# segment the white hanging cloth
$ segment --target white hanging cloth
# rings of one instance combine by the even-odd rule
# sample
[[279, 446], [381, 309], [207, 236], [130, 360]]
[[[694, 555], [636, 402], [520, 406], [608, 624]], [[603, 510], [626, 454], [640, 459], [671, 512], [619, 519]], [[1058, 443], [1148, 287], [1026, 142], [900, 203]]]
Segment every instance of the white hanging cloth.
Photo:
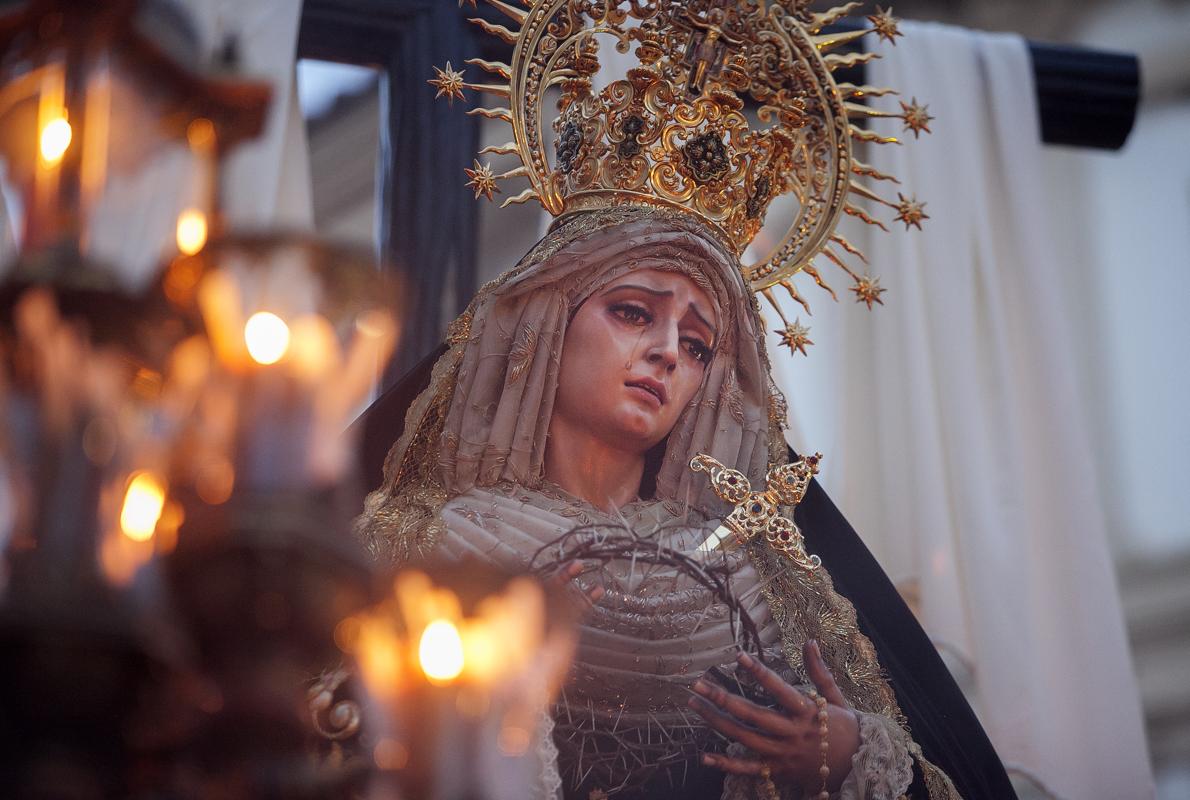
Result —
[[[773, 357], [776, 377], [790, 400], [791, 439], [796, 448], [826, 453], [821, 480], [895, 581], [912, 598], [926, 631], [956, 663], [990, 737], [1009, 769], [1028, 776], [1055, 797], [1076, 800], [1152, 797], [1153, 787], [1136, 687], [1106, 535], [1103, 494], [1094, 465], [1095, 431], [1089, 427], [1078, 388], [1066, 285], [1079, 279], [1080, 266], [1055, 236], [1083, 200], [1046, 183], [1047, 159], [1071, 157], [1042, 147], [1030, 59], [1022, 38], [932, 25], [904, 25], [899, 47], [878, 46], [883, 58], [868, 65], [868, 84], [897, 87], [930, 107], [933, 134], [901, 145], [871, 146], [860, 158], [902, 182], [875, 186], [895, 201], [897, 190], [926, 202], [924, 230], [861, 233], [849, 226], [847, 236], [861, 240], [888, 295], [870, 314], [843, 290], [837, 306], [811, 285], [802, 289], [814, 308], [810, 358]], [[894, 118], [871, 126], [883, 135], [902, 136], [902, 122]], [[897, 98], [873, 99], [875, 107], [898, 109]], [[1086, 214], [1085, 224], [1111, 224]]]
[[262, 133], [258, 138], [238, 145], [228, 158], [223, 171], [221, 195], [226, 219], [231, 230], [258, 230], [275, 226], [290, 230], [311, 230], [313, 226], [309, 157], [305, 126], [296, 95], [296, 54], [302, 4], [291, 0], [257, 0], [248, 4], [234, 0], [185, 0], [184, 4], [195, 19], [208, 53], [222, 46], [224, 37], [235, 36], [240, 61], [238, 73], [244, 77], [269, 81], [274, 91]]

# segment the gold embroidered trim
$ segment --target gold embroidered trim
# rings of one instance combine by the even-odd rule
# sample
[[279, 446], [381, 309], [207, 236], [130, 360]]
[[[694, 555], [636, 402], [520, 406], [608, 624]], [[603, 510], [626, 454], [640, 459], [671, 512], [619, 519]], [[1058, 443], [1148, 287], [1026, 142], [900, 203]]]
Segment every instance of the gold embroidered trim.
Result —
[[855, 611], [850, 603], [834, 591], [832, 582], [825, 569], [807, 573], [765, 544], [753, 541], [746, 547], [758, 572], [775, 622], [781, 628], [783, 649], [792, 669], [804, 674], [801, 651], [803, 643], [811, 637], [817, 640], [825, 660], [831, 667], [841, 691], [856, 710], [881, 714], [895, 720], [904, 727], [905, 719], [881, 670], [874, 648], [869, 639], [858, 630]]
[[930, 800], [962, 800], [961, 796], [951, 780], [942, 769], [925, 759], [918, 744], [911, 740], [910, 751], [921, 769]]
[[508, 382], [514, 383], [520, 380], [528, 369], [536, 353], [538, 341], [538, 332], [531, 326], [525, 326], [520, 337], [509, 353], [508, 364]]
[[355, 530], [376, 560], [399, 565], [427, 556], [433, 549], [443, 529], [438, 515], [447, 498], [439, 476], [437, 455], [466, 339], [459, 340], [434, 365], [429, 386], [416, 399], [406, 413], [405, 429], [386, 457], [383, 486], [370, 494], [365, 502], [365, 511], [356, 519]]

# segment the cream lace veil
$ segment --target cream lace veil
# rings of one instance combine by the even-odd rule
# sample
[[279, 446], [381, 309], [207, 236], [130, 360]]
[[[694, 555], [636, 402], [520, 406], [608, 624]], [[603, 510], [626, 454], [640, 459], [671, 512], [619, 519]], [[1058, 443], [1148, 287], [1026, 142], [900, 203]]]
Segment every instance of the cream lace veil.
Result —
[[581, 302], [609, 282], [635, 268], [683, 272], [705, 290], [714, 304], [721, 334], [701, 387], [670, 433], [656, 478], [656, 498], [677, 513], [688, 505], [712, 512], [720, 507], [706, 480], [687, 467], [692, 456], [703, 451], [760, 481], [770, 463], [786, 455], [780, 427], [784, 417], [783, 399], [772, 385], [754, 296], [746, 287], [734, 259], [683, 214], [626, 208], [597, 211], [565, 219], [514, 268], [483, 288], [449, 333], [450, 348], [435, 368], [430, 387], [409, 408], [405, 432], [386, 458], [384, 485], [369, 496], [359, 528], [375, 554], [400, 561], [429, 546], [436, 530], [415, 532], [409, 510], [420, 511], [416, 525], [423, 527], [443, 501], [475, 487], [510, 482], [536, 488], [542, 482], [546, 437], [568, 320]]

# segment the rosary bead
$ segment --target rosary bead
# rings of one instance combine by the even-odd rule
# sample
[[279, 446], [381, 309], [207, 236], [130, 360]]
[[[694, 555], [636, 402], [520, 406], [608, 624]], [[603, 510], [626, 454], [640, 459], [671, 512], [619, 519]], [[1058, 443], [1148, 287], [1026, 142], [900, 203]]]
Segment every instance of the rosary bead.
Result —
[[822, 764], [819, 769], [819, 775], [822, 780], [822, 789], [816, 796], [816, 800], [829, 800], [830, 796], [827, 787], [830, 770], [828, 763], [829, 736], [827, 704], [826, 699], [816, 692], [812, 691], [809, 694], [817, 706], [816, 720], [818, 724], [818, 730], [820, 738], [820, 749], [822, 756]]

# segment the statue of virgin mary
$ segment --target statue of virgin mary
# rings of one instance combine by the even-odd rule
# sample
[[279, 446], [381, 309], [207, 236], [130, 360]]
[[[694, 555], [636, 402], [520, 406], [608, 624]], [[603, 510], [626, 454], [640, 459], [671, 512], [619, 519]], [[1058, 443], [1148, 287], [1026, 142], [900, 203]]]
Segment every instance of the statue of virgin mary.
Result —
[[[369, 496], [358, 527], [377, 559], [400, 564], [427, 558], [479, 558], [510, 569], [526, 569], [539, 550], [578, 525], [627, 526], [677, 549], [695, 551], [730, 510], [688, 465], [696, 454], [708, 454], [760, 483], [770, 465], [792, 459], [783, 437], [784, 401], [772, 384], [757, 308], [734, 258], [684, 214], [628, 207], [573, 215], [553, 230], [513, 269], [484, 288], [454, 325], [415, 399], [403, 408], [428, 370], [424, 364], [378, 401], [364, 422], [370, 449], [396, 438], [384, 461], [382, 485]], [[602, 565], [604, 593], [584, 620], [576, 663], [553, 722], [562, 797], [585, 798], [622, 787], [624, 797], [761, 798], [770, 782], [781, 797], [817, 796], [824, 762], [828, 796], [843, 798], [1012, 798], [1012, 789], [979, 724], [927, 639], [859, 539], [815, 485], [798, 508], [798, 522], [824, 566], [807, 572], [760, 541], [728, 553], [734, 591], [757, 624], [768, 661], [781, 676], [756, 703], [702, 676], [713, 668], [763, 687], [774, 678], [753, 658], [742, 663], [726, 609], [709, 591], [662, 569], [634, 582], [627, 565]], [[827, 700], [827, 735], [819, 738], [814, 690]]]
[[[449, 330], [445, 346], [376, 402], [362, 423], [366, 472], [381, 476], [356, 527], [378, 560], [399, 565], [423, 559], [476, 559], [523, 571], [547, 545], [579, 527], [615, 531], [680, 552], [697, 553], [733, 510], [690, 465], [695, 456], [709, 456], [761, 487], [770, 469], [794, 460], [783, 436], [785, 401], [773, 385], [756, 292], [806, 269], [831, 241], [841, 212], [862, 213], [846, 199], [854, 169], [844, 132], [851, 110], [823, 52], [846, 38], [819, 33], [847, 8], [816, 16], [795, 0], [766, 5], [749, 0], [593, 4], [582, 0], [538, 0], [527, 10], [487, 0], [521, 27], [519, 32], [480, 22], [515, 46], [511, 65], [475, 60], [483, 69], [511, 80], [510, 86], [470, 84], [448, 66], [432, 81], [447, 98], [467, 87], [511, 98], [511, 110], [482, 110], [512, 121], [517, 140], [495, 151], [519, 154], [531, 186], [514, 200], [536, 199], [559, 217], [550, 231], [514, 268], [483, 288]], [[744, 653], [725, 598], [676, 569], [637, 570], [631, 559], [597, 565], [576, 580], [599, 596], [583, 622], [573, 670], [540, 744], [540, 798], [920, 798], [1012, 798], [1012, 788], [980, 725], [919, 626], [859, 539], [816, 484], [811, 484], [794, 517], [821, 564], [814, 569], [760, 537], [704, 556], [721, 560], [735, 607], [754, 622], [758, 648]], [[756, 266], [740, 262], [774, 195], [796, 193], [802, 208], [775, 255]], [[635, 45], [640, 67], [596, 93], [595, 30]], [[538, 117], [546, 89], [562, 86], [554, 157], [545, 152]], [[478, 163], [468, 173], [478, 196], [494, 192], [496, 176]], [[744, 94], [760, 104], [759, 123], [742, 112]], [[786, 340], [797, 347], [799, 328], [786, 325]]]

